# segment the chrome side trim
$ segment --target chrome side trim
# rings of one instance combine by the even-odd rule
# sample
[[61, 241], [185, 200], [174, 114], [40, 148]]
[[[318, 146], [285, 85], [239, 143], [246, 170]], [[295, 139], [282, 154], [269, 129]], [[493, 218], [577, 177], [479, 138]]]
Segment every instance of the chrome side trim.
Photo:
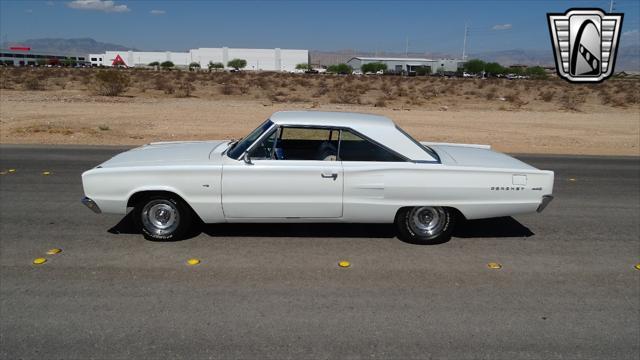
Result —
[[99, 214], [100, 212], [101, 214], [101, 210], [97, 204], [91, 199], [85, 196], [81, 200], [82, 203], [95, 213]]
[[553, 196], [551, 195], [544, 195], [541, 202], [536, 211], [539, 213], [541, 213], [553, 199]]

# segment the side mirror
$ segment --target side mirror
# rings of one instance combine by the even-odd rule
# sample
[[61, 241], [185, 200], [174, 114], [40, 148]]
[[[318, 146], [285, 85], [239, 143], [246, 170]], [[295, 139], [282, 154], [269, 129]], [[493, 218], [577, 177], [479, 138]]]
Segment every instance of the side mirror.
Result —
[[242, 158], [246, 164], [250, 165], [254, 164], [251, 161], [250, 157], [248, 152], [245, 152]]

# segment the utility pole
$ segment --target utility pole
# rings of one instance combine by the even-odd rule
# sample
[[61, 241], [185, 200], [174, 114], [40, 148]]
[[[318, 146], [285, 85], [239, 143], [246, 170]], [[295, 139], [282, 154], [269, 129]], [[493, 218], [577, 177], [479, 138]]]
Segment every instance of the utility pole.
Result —
[[610, 13], [613, 11], [614, 5], [614, 0], [610, 0], [609, 14]]
[[466, 59], [466, 52], [468, 33], [468, 26], [465, 22], [465, 27], [463, 45], [462, 56], [462, 60], [465, 61]]
[[405, 53], [405, 57], [408, 57], [409, 41], [408, 37], [407, 35], [406, 40]]

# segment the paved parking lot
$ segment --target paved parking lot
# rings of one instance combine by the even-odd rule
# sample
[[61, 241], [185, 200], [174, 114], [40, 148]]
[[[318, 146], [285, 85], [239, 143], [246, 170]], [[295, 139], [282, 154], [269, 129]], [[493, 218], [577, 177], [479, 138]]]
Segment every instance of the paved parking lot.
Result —
[[[640, 161], [636, 158], [519, 156], [535, 166], [556, 171], [555, 199], [543, 214], [467, 222], [450, 242], [432, 247], [407, 244], [395, 238], [392, 225], [208, 225], [202, 234], [184, 241], [167, 243], [151, 242], [132, 232], [125, 217], [94, 214], [79, 203], [82, 192], [80, 173], [121, 150], [115, 148], [1, 146], [0, 151], [0, 299], [0, 357], [5, 359], [30, 358], [100, 359], [113, 358], [271, 358], [278, 359], [325, 358], [422, 359], [427, 358], [490, 359], [637, 359], [640, 355], [640, 271], [633, 267], [640, 262]], [[46, 257], [47, 263], [38, 266], [31, 264], [36, 257]], [[202, 260], [198, 266], [185, 265], [190, 257]], [[50, 248], [62, 248], [60, 255], [45, 255]], [[490, 261], [503, 265], [499, 271], [487, 268]], [[337, 267], [340, 259], [352, 262], [349, 268]]]

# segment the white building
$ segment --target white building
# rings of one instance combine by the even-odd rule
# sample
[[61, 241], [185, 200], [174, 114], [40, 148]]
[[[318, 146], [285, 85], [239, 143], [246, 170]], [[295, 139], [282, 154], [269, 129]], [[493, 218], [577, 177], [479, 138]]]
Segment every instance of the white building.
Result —
[[124, 63], [126, 67], [146, 66], [150, 63], [157, 62], [172, 61], [176, 67], [188, 67], [190, 63], [195, 62], [200, 64], [201, 68], [207, 69], [209, 62], [222, 63], [226, 68], [229, 61], [235, 58], [247, 60], [246, 70], [287, 71], [293, 71], [296, 65], [302, 63], [309, 64], [309, 50], [279, 49], [247, 49], [222, 47], [224, 48], [203, 48], [193, 49], [188, 52], [150, 52], [128, 51], [107, 51], [103, 54], [90, 54], [89, 59], [92, 65], [108, 67]]
[[464, 61], [455, 59], [437, 59], [439, 60], [422, 58], [396, 58], [374, 57], [354, 57], [346, 63], [354, 69], [361, 69], [362, 65], [369, 63], [383, 63], [387, 65], [387, 70], [391, 72], [402, 73], [409, 73], [414, 72], [421, 67], [429, 67], [431, 72], [435, 74], [439, 71], [450, 72], [455, 72], [461, 69], [464, 65]]

